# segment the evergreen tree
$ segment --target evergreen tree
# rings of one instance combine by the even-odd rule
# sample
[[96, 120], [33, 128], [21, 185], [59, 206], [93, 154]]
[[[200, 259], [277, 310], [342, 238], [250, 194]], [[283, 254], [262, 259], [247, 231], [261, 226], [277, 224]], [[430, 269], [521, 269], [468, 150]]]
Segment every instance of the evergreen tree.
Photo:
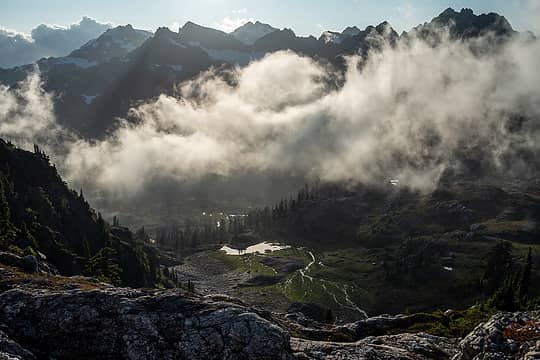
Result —
[[503, 285], [506, 277], [511, 272], [512, 264], [512, 246], [510, 242], [502, 241], [493, 247], [489, 254], [485, 272], [483, 278], [483, 282], [485, 282], [486, 291], [490, 294]]
[[5, 193], [6, 184], [5, 186], [5, 179], [2, 174], [0, 177], [0, 248], [6, 248], [13, 243], [16, 237], [17, 232], [17, 228], [11, 223], [11, 213], [9, 205]]
[[198, 236], [198, 230], [196, 229], [194, 229], [191, 238], [191, 248], [193, 249], [197, 248], [198, 242], [199, 241]]
[[521, 304], [526, 304], [528, 299], [528, 292], [530, 284], [530, 280], [532, 269], [532, 249], [529, 247], [528, 253], [525, 265], [519, 282], [518, 293], [518, 299]]

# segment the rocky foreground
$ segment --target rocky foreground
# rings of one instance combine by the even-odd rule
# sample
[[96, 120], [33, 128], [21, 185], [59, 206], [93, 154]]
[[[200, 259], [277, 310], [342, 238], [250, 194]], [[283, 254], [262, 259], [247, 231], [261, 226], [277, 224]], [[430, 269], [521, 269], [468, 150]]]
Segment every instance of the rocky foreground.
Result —
[[298, 316], [276, 314], [249, 307], [237, 299], [219, 295], [201, 296], [178, 290], [137, 290], [113, 287], [90, 278], [57, 276], [40, 267], [29, 268], [30, 261], [16, 261], [12, 258], [9, 265], [0, 265], [0, 359], [91, 359], [337, 359], [540, 359], [540, 343], [535, 342], [539, 337], [540, 313], [499, 313], [488, 322], [480, 325], [464, 339], [443, 338], [421, 333], [380, 336], [367, 336], [397, 321], [403, 321], [403, 317], [383, 317], [373, 318], [342, 326], [330, 326], [307, 321], [298, 321]]

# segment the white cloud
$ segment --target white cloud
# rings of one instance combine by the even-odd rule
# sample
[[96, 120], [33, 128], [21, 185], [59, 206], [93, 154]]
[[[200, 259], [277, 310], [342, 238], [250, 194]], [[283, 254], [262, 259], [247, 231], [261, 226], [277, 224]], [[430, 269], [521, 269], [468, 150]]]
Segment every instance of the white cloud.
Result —
[[[67, 157], [70, 179], [92, 173], [101, 188], [130, 193], [141, 191], [157, 177], [166, 176], [180, 182], [193, 181], [211, 173], [223, 176], [264, 172], [293, 173], [315, 176], [327, 181], [378, 183], [389, 178], [398, 178], [402, 183], [418, 189], [432, 189], [445, 169], [459, 170], [472, 158], [482, 159], [477, 167], [498, 168], [523, 174], [533, 167], [529, 162], [512, 157], [519, 151], [539, 152], [540, 91], [537, 85], [540, 80], [535, 63], [540, 53], [540, 46], [515, 42], [492, 56], [474, 56], [466, 43], [454, 42], [435, 48], [414, 40], [371, 56], [359, 72], [359, 58], [351, 57], [343, 87], [333, 91], [327, 88], [328, 70], [310, 59], [288, 52], [278, 52], [233, 73], [237, 85], [233, 87], [211, 73], [182, 86], [183, 99], [161, 96], [157, 101], [132, 110], [140, 121], [138, 125], [125, 124], [108, 140], [95, 143], [80, 142]], [[512, 120], [512, 113], [527, 117], [526, 133], [509, 133], [506, 123]]]
[[31, 35], [23, 34], [4, 29], [0, 29], [0, 67], [11, 67], [20, 65], [29, 64], [43, 57], [55, 56], [54, 57], [67, 55], [90, 40], [96, 38], [113, 25], [100, 23], [85, 16], [79, 23], [70, 25], [69, 27], [63, 27], [55, 25], [47, 25], [43, 24], [38, 26], [32, 30]]
[[[371, 54], [367, 60], [355, 56], [348, 59], [348, 68], [339, 87], [329, 85], [340, 75], [309, 58], [289, 52], [274, 53], [242, 69], [234, 69], [225, 80], [212, 71], [182, 85], [179, 90], [183, 97], [164, 96], [132, 110], [136, 123], [125, 122], [106, 139], [91, 141], [79, 139], [65, 142], [67, 149], [55, 152], [58, 166], [73, 185], [93, 181], [94, 188], [121, 194], [140, 194], [157, 180], [166, 179], [180, 183], [195, 182], [208, 175], [239, 176], [244, 174], [279, 173], [313, 176], [326, 181], [378, 184], [391, 178], [416, 189], [431, 190], [445, 171], [475, 171], [494, 176], [498, 174], [523, 176], [539, 168], [534, 161], [540, 154], [540, 73], [536, 71], [540, 50], [539, 42], [514, 41], [495, 52], [474, 53], [467, 42], [446, 42], [434, 48], [414, 39]], [[41, 135], [41, 139], [54, 139], [58, 131], [50, 136], [49, 106], [32, 106], [38, 115], [13, 105], [16, 100], [5, 88], [0, 94], [0, 120], [11, 119], [22, 124], [0, 132], [24, 135], [28, 131], [28, 139]], [[47, 93], [32, 91], [40, 97], [47, 104]], [[27, 115], [15, 118], [9, 115], [19, 111]], [[26, 116], [33, 118], [31, 127], [25, 120]], [[46, 124], [36, 128], [34, 122]]]
[[240, 8], [242, 9], [233, 10], [232, 13], [237, 14], [244, 14], [248, 13], [248, 9], [246, 8]]
[[25, 33], [17, 32], [17, 31], [6, 28], [0, 26], [0, 36], [4, 36], [12, 38], [18, 38], [31, 42], [33, 41], [31, 35]]
[[40, 76], [36, 67], [36, 71], [16, 87], [12, 88], [6, 86], [0, 85], [0, 134], [4, 139], [12, 141], [22, 147], [27, 149], [31, 149], [34, 143], [43, 143], [49, 150], [58, 149], [58, 143], [66, 140], [67, 132], [62, 129], [56, 122], [53, 110], [53, 96], [43, 90]]
[[168, 27], [171, 31], [176, 32], [180, 29], [181, 25], [179, 22], [175, 21], [168, 26]]

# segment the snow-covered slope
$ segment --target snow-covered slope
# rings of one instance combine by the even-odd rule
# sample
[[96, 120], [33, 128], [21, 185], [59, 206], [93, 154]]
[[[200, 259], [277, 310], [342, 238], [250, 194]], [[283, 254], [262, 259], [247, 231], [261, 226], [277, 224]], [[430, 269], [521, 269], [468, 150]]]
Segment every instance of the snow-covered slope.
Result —
[[332, 31], [327, 31], [323, 32], [319, 40], [323, 41], [326, 44], [330, 43], [337, 44], [341, 44], [345, 39], [359, 35], [362, 31], [356, 26], [351, 26], [353, 27], [348, 27], [340, 33]]
[[344, 36], [340, 33], [330, 31], [326, 31], [321, 35], [320, 40], [322, 40], [326, 44], [330, 43], [339, 44], [343, 41]]

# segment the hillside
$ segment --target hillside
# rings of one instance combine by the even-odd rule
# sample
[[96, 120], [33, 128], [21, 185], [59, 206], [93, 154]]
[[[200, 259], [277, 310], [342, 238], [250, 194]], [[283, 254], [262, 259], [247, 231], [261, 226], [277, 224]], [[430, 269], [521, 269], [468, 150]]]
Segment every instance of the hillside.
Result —
[[97, 277], [103, 281], [135, 287], [157, 285], [159, 277], [155, 250], [141, 239], [136, 239], [129, 230], [117, 226], [111, 227], [85, 200], [82, 191], [78, 194], [69, 188], [59, 175], [47, 156], [36, 147], [34, 154], [20, 149], [0, 139], [0, 250], [20, 255], [34, 256], [56, 268], [61, 275], [84, 275]]
[[[220, 217], [219, 222], [231, 233], [224, 236], [208, 231], [199, 233], [198, 243], [215, 249], [192, 255], [188, 244], [178, 252], [185, 256], [184, 263], [173, 268], [180, 278], [190, 279], [202, 293], [224, 293], [241, 298], [248, 303], [279, 311], [287, 311], [298, 304], [316, 304], [318, 315], [330, 310], [338, 323], [360, 319], [368, 315], [395, 313], [443, 311], [447, 309], [465, 309], [477, 303], [489, 303], [504, 310], [528, 309], [536, 306], [540, 297], [539, 279], [540, 238], [540, 188], [535, 180], [500, 182], [456, 180], [440, 184], [436, 191], [427, 194], [413, 191], [398, 185], [350, 187], [319, 185], [304, 188], [295, 196], [284, 200], [273, 206], [252, 211], [238, 223], [228, 224]], [[240, 252], [263, 241], [274, 242], [289, 246], [269, 252], [237, 254], [217, 250], [225, 243]], [[163, 247], [175, 247], [164, 241]]]

